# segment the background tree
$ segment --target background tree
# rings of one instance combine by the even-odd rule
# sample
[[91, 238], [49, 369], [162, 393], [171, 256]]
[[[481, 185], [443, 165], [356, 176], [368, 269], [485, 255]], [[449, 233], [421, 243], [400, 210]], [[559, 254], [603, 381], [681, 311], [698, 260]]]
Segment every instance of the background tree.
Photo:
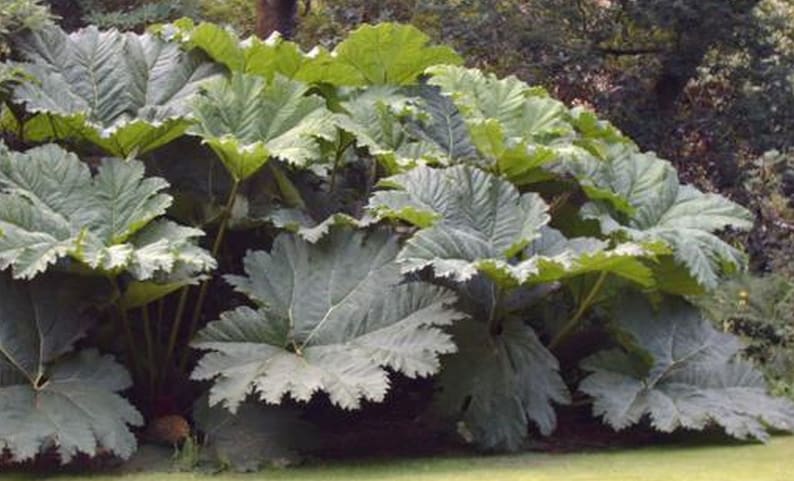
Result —
[[296, 24], [297, 8], [298, 7], [297, 0], [257, 0], [257, 26], [256, 31], [257, 35], [263, 38], [269, 37], [273, 32], [278, 31], [286, 38], [292, 38]]

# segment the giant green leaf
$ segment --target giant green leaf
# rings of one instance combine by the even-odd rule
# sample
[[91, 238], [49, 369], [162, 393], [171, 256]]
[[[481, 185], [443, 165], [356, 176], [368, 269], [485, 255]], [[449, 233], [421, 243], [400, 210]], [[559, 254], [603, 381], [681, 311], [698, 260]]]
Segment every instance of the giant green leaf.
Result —
[[[126, 269], [135, 279], [127, 288], [144, 287], [150, 291], [148, 296], [152, 301], [174, 290], [176, 285], [194, 284], [203, 277], [200, 273], [211, 271], [216, 267], [216, 261], [206, 250], [198, 246], [197, 239], [205, 234], [201, 230], [180, 225], [170, 220], [158, 219], [139, 231], [130, 241], [132, 249], [130, 266]], [[152, 297], [154, 291], [163, 291], [161, 296]]]
[[501, 80], [492, 74], [486, 74], [477, 69], [471, 69], [449, 65], [444, 65], [428, 69], [431, 76], [428, 83], [438, 86], [443, 94], [451, 97], [467, 121], [474, 124], [493, 119], [504, 129], [504, 135], [509, 139], [542, 139], [548, 136], [556, 136], [573, 131], [567, 118], [568, 110], [562, 103], [547, 96], [540, 90], [530, 87], [513, 76]]
[[603, 158], [611, 145], [631, 143], [609, 123], [598, 119], [594, 114], [580, 108], [568, 109], [560, 101], [550, 98], [543, 89], [530, 86], [513, 76], [501, 79], [492, 74], [486, 74], [477, 69], [470, 69], [449, 65], [440, 65], [428, 69], [429, 83], [438, 87], [442, 94], [450, 98], [457, 107], [481, 156], [492, 171], [498, 173], [517, 185], [525, 185], [543, 181], [560, 174], [558, 164], [581, 157]]
[[128, 373], [109, 356], [101, 356], [93, 349], [70, 354], [73, 345], [90, 326], [84, 302], [95, 295], [90, 282], [60, 277], [50, 277], [28, 282], [15, 281], [5, 274], [0, 274], [0, 410], [0, 448], [8, 450], [13, 461], [21, 462], [54, 448], [62, 462], [67, 463], [79, 453], [95, 456], [104, 450], [126, 459], [136, 448], [135, 436], [129, 431], [128, 425], [141, 425], [143, 420], [138, 412], [125, 400], [117, 394], [132, 385]]
[[445, 306], [455, 301], [454, 295], [443, 289], [420, 283], [399, 284], [401, 277], [394, 259], [398, 249], [395, 238], [381, 231], [371, 235], [336, 230], [316, 244], [310, 244], [293, 235], [282, 235], [277, 238], [270, 253], [259, 251], [251, 253], [245, 259], [246, 277], [228, 276], [227, 280], [256, 303], [258, 308], [242, 307], [226, 312], [200, 332], [193, 346], [207, 351], [192, 374], [195, 380], [215, 380], [210, 392], [210, 405], [221, 403], [234, 412], [251, 391], [268, 403], [280, 403], [285, 395], [306, 402], [318, 391], [325, 391], [335, 405], [348, 409], [358, 408], [362, 400], [382, 401], [389, 387], [386, 367], [410, 377], [426, 376], [439, 371], [439, 354], [455, 351], [451, 339], [437, 327], [449, 324], [461, 315]]
[[332, 228], [340, 226], [354, 227], [365, 227], [374, 222], [374, 218], [366, 217], [362, 219], [357, 219], [345, 213], [336, 213], [319, 222], [315, 220], [305, 212], [297, 209], [276, 209], [265, 218], [276, 227], [291, 232], [293, 232], [306, 241], [313, 244], [317, 242], [331, 232]]
[[341, 104], [345, 114], [338, 118], [340, 127], [354, 136], [357, 145], [366, 149], [384, 165], [389, 173], [394, 174], [406, 171], [418, 165], [427, 164], [449, 165], [470, 162], [479, 163], [480, 159], [470, 137], [467, 127], [457, 109], [450, 99], [440, 94], [437, 88], [425, 85], [410, 87], [376, 86], [349, 94]]
[[336, 134], [336, 126], [333, 114], [325, 108], [325, 101], [320, 96], [307, 94], [309, 87], [302, 83], [277, 76], [269, 83], [259, 77], [234, 72], [230, 79], [219, 79], [208, 84], [195, 105], [195, 113], [199, 121], [192, 131], [196, 135], [200, 136], [218, 155], [234, 178], [241, 180], [254, 174], [273, 156], [298, 166], [304, 167], [321, 158], [318, 139], [333, 140]]
[[463, 61], [452, 49], [442, 46], [429, 46], [429, 37], [411, 25], [402, 25], [390, 23], [383, 23], [375, 26], [364, 25], [355, 30], [328, 55], [318, 54], [315, 60], [304, 69], [300, 78], [309, 81], [323, 81], [337, 86], [400, 85], [415, 84], [422, 73], [430, 66], [442, 64], [459, 64]]
[[[403, 172], [416, 166], [428, 163], [450, 163], [449, 153], [444, 150], [446, 146], [442, 146], [429, 136], [430, 129], [422, 125], [417, 127], [412, 117], [426, 113], [425, 109], [417, 109], [418, 98], [401, 89], [385, 86], [376, 86], [353, 94], [340, 104], [345, 113], [337, 117], [339, 127], [352, 135], [357, 145], [366, 149], [385, 166], [388, 172], [393, 173]], [[440, 126], [434, 129], [440, 132], [444, 126]]]
[[575, 155], [579, 150], [576, 146], [563, 144], [551, 146], [526, 140], [521, 138], [510, 138], [506, 137], [504, 128], [497, 120], [490, 119], [480, 122], [469, 122], [469, 129], [474, 143], [490, 168], [518, 186], [539, 182], [554, 177], [548, 171], [548, 167], [562, 156]]
[[[729, 435], [742, 439], [748, 438], [767, 439], [767, 427], [790, 431], [794, 430], [794, 405], [788, 401], [770, 397], [762, 374], [740, 356], [742, 345], [736, 337], [718, 331], [694, 308], [680, 301], [668, 299], [656, 313], [647, 302], [635, 299], [623, 301], [617, 314], [618, 327], [631, 336], [633, 344], [630, 351], [612, 350], [599, 353], [583, 361], [582, 368], [591, 373], [580, 385], [580, 389], [594, 398], [593, 411], [616, 429], [622, 429], [637, 423], [647, 414], [654, 428], [667, 433], [680, 428], [700, 430], [711, 424], [720, 425]], [[644, 367], [633, 352], [637, 349], [651, 358], [650, 364]]]
[[332, 51], [317, 47], [305, 54], [296, 43], [283, 40], [277, 33], [264, 41], [254, 37], [241, 40], [233, 33], [218, 26], [207, 23], [196, 24], [184, 19], [158, 29], [165, 37], [179, 40], [189, 47], [198, 48], [205, 52], [214, 60], [227, 66], [232, 71], [262, 76], [269, 80], [278, 75], [309, 83], [328, 83], [336, 86], [403, 85], [415, 84], [426, 68], [438, 64], [461, 64], [461, 58], [448, 47], [428, 45], [430, 38], [413, 26], [388, 23], [362, 26], [352, 32]]
[[231, 29], [211, 23], [202, 22], [197, 25], [192, 19], [185, 17], [170, 23], [151, 26], [149, 30], [156, 33], [166, 40], [180, 42], [188, 49], [198, 48], [204, 51], [212, 61], [222, 64], [232, 71], [245, 71], [245, 57], [239, 38]]
[[720, 239], [714, 232], [727, 228], [748, 229], [752, 226], [752, 214], [742, 207], [717, 194], [703, 193], [691, 186], [680, 184], [675, 170], [669, 163], [651, 154], [638, 153], [634, 148], [620, 148], [612, 151], [608, 159], [588, 168], [587, 177], [595, 187], [613, 192], [627, 200], [630, 210], [621, 212], [605, 203], [590, 204], [585, 211], [586, 216], [599, 219], [604, 233], [621, 232], [638, 241], [658, 241], [667, 244], [671, 249], [676, 260], [687, 268], [692, 276], [705, 287], [711, 288], [715, 287], [722, 272], [742, 267], [746, 261], [740, 251]]
[[277, 32], [265, 41], [253, 36], [242, 41], [232, 30], [210, 23], [203, 22], [197, 25], [190, 19], [184, 18], [172, 23], [155, 28], [164, 38], [181, 42], [188, 48], [197, 48], [205, 52], [212, 60], [225, 66], [231, 71], [261, 76], [270, 81], [276, 75], [308, 81], [313, 80], [304, 73], [305, 68], [315, 62], [317, 58], [326, 56], [329, 52], [318, 48], [310, 55], [303, 52], [297, 44], [283, 39]]
[[423, 85], [409, 91], [416, 94], [421, 116], [426, 117], [414, 120], [408, 124], [407, 129], [420, 140], [436, 145], [443, 154], [442, 159], [444, 164], [478, 163], [479, 159], [476, 149], [471, 139], [464, 119], [452, 101], [440, 93], [439, 89], [427, 85]]
[[161, 178], [144, 178], [144, 165], [137, 161], [104, 159], [93, 177], [89, 168], [74, 155], [54, 145], [46, 145], [22, 153], [0, 150], [0, 269], [13, 268], [15, 278], [32, 278], [59, 260], [70, 257], [92, 268], [109, 273], [128, 271], [138, 280], [152, 279], [158, 274], [171, 272], [180, 265], [194, 271], [205, 271], [214, 267], [214, 261], [207, 252], [196, 247], [193, 240], [202, 234], [200, 230], [179, 226], [169, 221], [151, 222], [163, 214], [171, 202], [171, 197], [161, 192], [169, 185]]
[[567, 238], [558, 230], [544, 226], [538, 239], [534, 240], [523, 252], [522, 260], [511, 264], [498, 260], [488, 261], [479, 267], [493, 278], [498, 279], [504, 284], [513, 282], [537, 284], [556, 281], [592, 273], [609, 273], [647, 287], [655, 284], [653, 271], [642, 261], [652, 259], [666, 251], [661, 246], [648, 243], [644, 244], [628, 242], [611, 245], [607, 241], [587, 237]]
[[459, 110], [469, 130], [473, 141], [482, 156], [489, 162], [493, 170], [520, 185], [544, 179], [543, 167], [578, 148], [573, 141], [577, 138], [569, 111], [562, 103], [547, 96], [542, 90], [530, 87], [513, 76], [501, 80], [492, 74], [484, 74], [479, 70], [447, 65], [431, 67], [429, 83], [440, 88], [442, 94], [451, 98]]
[[13, 99], [35, 115], [25, 126], [25, 137], [30, 140], [66, 139], [93, 142], [109, 154], [122, 157], [151, 150], [182, 135], [190, 124], [188, 103], [202, 81], [220, 72], [219, 66], [204, 61], [200, 53], [183, 53], [176, 44], [167, 43], [148, 34], [120, 33], [114, 30], [103, 32], [92, 26], [70, 34], [55, 28], [37, 31], [26, 36], [18, 45], [19, 52], [30, 63], [20, 64], [21, 69], [39, 81], [22, 83], [14, 90]]
[[462, 281], [470, 279], [482, 264], [492, 259], [509, 260], [540, 235], [540, 228], [548, 222], [547, 206], [536, 193], [521, 194], [508, 182], [471, 167], [457, 166], [444, 169], [419, 168], [384, 180], [382, 185], [396, 189], [378, 192], [370, 199], [370, 208], [382, 216], [402, 219], [424, 228], [410, 239], [398, 257], [405, 272], [412, 272], [432, 266], [436, 275]]
[[515, 450], [522, 446], [527, 437], [530, 423], [534, 423], [542, 434], [549, 435], [557, 425], [553, 403], [564, 404], [569, 401], [568, 390], [560, 375], [557, 360], [542, 344], [531, 327], [518, 318], [488, 319], [501, 310], [500, 302], [494, 295], [494, 284], [482, 278], [475, 278], [464, 286], [468, 296], [475, 300], [475, 308], [471, 310], [469, 319], [459, 321], [451, 329], [459, 352], [443, 357], [443, 368], [439, 379], [440, 391], [436, 404], [443, 414], [459, 419], [462, 434], [480, 447], [486, 449]]
[[484, 273], [504, 287], [514, 287], [519, 284], [548, 282], [593, 272], [609, 272], [647, 286], [653, 283], [651, 271], [639, 260], [644, 257], [653, 257], [659, 248], [649, 244], [625, 243], [611, 246], [606, 242], [595, 239], [565, 239], [560, 232], [544, 227], [549, 219], [544, 201], [536, 194], [521, 194], [507, 181], [473, 168], [460, 166], [444, 169], [417, 168], [407, 173], [385, 179], [381, 185], [396, 189], [378, 192], [371, 198], [370, 207], [377, 215], [405, 220], [421, 228], [406, 244], [398, 257], [406, 273], [432, 267], [438, 277], [449, 277], [456, 281], [464, 281], [473, 277], [478, 271]]

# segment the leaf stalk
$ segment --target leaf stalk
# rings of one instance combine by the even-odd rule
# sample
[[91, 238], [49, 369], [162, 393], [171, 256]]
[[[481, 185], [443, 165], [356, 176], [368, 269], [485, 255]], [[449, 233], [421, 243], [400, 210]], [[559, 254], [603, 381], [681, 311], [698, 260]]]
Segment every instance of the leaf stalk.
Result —
[[[213, 258], [217, 258], [221, 248], [235, 202], [241, 181], [235, 179], [224, 209], [223, 215], [212, 247], [211, 254]], [[210, 281], [209, 280], [201, 284], [198, 297], [192, 314], [188, 330], [188, 340], [192, 339], [196, 331]], [[181, 371], [185, 369], [189, 356], [190, 348], [188, 344], [184, 350], [179, 365]]]
[[584, 300], [580, 303], [578, 308], [574, 315], [553, 338], [549, 345], [549, 349], [553, 350], [573, 333], [579, 325], [584, 315], [591, 306], [603, 286], [608, 274], [606, 271], [602, 271], [595, 283]]

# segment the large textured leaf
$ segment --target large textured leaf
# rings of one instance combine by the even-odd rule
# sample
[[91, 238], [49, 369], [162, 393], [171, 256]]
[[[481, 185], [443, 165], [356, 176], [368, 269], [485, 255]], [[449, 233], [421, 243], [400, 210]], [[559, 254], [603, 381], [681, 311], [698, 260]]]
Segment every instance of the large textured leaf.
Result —
[[794, 431], [794, 405], [784, 399], [775, 399], [768, 395], [763, 375], [738, 356], [743, 345], [734, 336], [716, 331], [710, 323], [702, 318], [696, 309], [679, 301], [668, 300], [657, 314], [643, 301], [632, 300], [621, 303], [618, 315], [619, 327], [631, 335], [638, 348], [651, 357], [650, 367], [643, 366], [638, 357], [620, 350], [605, 351], [583, 361], [582, 367], [592, 373], [580, 385], [580, 389], [594, 398], [594, 413], [601, 416], [616, 429], [622, 429], [638, 422], [647, 415], [656, 429], [667, 432], [679, 429], [701, 429], [711, 424], [719, 424], [729, 435], [742, 439], [748, 438], [767, 439], [766, 427]]
[[157, 28], [160, 34], [165, 38], [180, 41], [188, 48], [197, 48], [202, 50], [214, 61], [224, 65], [231, 71], [261, 76], [271, 81], [276, 74], [289, 78], [307, 81], [311, 80], [304, 71], [307, 66], [314, 62], [317, 57], [328, 55], [327, 51], [319, 49], [310, 56], [302, 52], [297, 44], [285, 40], [276, 33], [265, 41], [253, 36], [242, 41], [233, 31], [211, 23], [201, 23], [197, 25], [190, 19], [184, 18]]
[[275, 227], [291, 232], [293, 232], [306, 241], [313, 244], [317, 242], [330, 233], [333, 227], [341, 226], [354, 227], [365, 227], [376, 220], [368, 217], [361, 219], [357, 219], [349, 215], [342, 213], [337, 213], [330, 216], [320, 222], [315, 221], [313, 218], [303, 211], [295, 209], [276, 209], [267, 216], [267, 220], [271, 222]]
[[610, 273], [646, 287], [652, 286], [655, 282], [652, 270], [644, 264], [643, 259], [650, 259], [665, 251], [660, 245], [627, 242], [612, 246], [607, 242], [599, 239], [584, 237], [568, 239], [560, 232], [548, 227], [543, 227], [539, 238], [534, 241], [524, 251], [522, 260], [511, 265], [502, 261], [490, 261], [483, 264], [480, 268], [493, 279], [499, 279], [500, 284], [509, 284], [514, 282], [535, 284], [551, 282], [592, 273]]
[[544, 201], [535, 194], [521, 194], [508, 182], [473, 168], [460, 166], [446, 169], [417, 168], [407, 173], [385, 179], [381, 184], [398, 190], [378, 192], [371, 198], [370, 207], [380, 216], [402, 219], [423, 228], [406, 243], [398, 258], [407, 273], [431, 266], [438, 277], [449, 277], [457, 281], [466, 281], [479, 272], [484, 273], [504, 287], [510, 287], [529, 282], [537, 283], [554, 281], [591, 272], [609, 272], [647, 286], [653, 283], [651, 271], [639, 260], [644, 257], [652, 257], [659, 251], [658, 246], [628, 243], [612, 246], [601, 240], [584, 238], [567, 240], [561, 233], [544, 227], [549, 219]]
[[[352, 95], [341, 104], [345, 114], [337, 117], [339, 127], [353, 135], [357, 145], [365, 148], [384, 165], [390, 173], [404, 172], [418, 165], [429, 163], [449, 163], [449, 153], [444, 151], [445, 147], [437, 143], [427, 133], [430, 128], [411, 119], [419, 113], [416, 106], [419, 99], [396, 87], [372, 87]], [[424, 109], [419, 111], [425, 113]]]
[[216, 262], [208, 252], [197, 245], [197, 238], [204, 236], [203, 231], [194, 228], [183, 226], [169, 220], [158, 219], [139, 231], [130, 241], [132, 247], [131, 262], [127, 269], [136, 280], [143, 281], [152, 280], [162, 284], [171, 284], [177, 282], [191, 283], [199, 273], [210, 271], [216, 267]]
[[470, 296], [478, 302], [470, 318], [456, 323], [452, 330], [459, 352], [444, 358], [440, 381], [441, 391], [437, 399], [437, 407], [448, 416], [457, 417], [462, 423], [462, 433], [481, 447], [487, 449], [514, 450], [519, 448], [527, 437], [530, 423], [534, 423], [541, 433], [548, 435], [555, 429], [556, 417], [552, 403], [564, 404], [569, 401], [568, 391], [559, 373], [557, 360], [542, 344], [531, 327], [519, 319], [511, 318], [501, 321], [499, 331], [494, 333], [488, 316], [498, 310], [498, 300], [493, 298], [493, 284], [480, 278], [476, 278], [466, 286]]
[[135, 409], [116, 393], [130, 387], [131, 381], [126, 371], [107, 356], [101, 356], [94, 350], [83, 351], [75, 355], [68, 354], [76, 340], [83, 336], [90, 323], [83, 309], [87, 296], [95, 296], [90, 282], [58, 277], [25, 282], [11, 280], [9, 276], [0, 274], [0, 395], [0, 448], [7, 449], [15, 461], [25, 461], [51, 448], [55, 449], [65, 464], [80, 452], [93, 457], [102, 449], [127, 459], [136, 448], [135, 438], [126, 425], [142, 425], [142, 419]]
[[196, 53], [183, 53], [176, 44], [170, 44], [150, 35], [123, 34], [116, 31], [101, 32], [93, 26], [70, 34], [55, 28], [38, 31], [27, 36], [18, 44], [18, 49], [29, 63], [19, 65], [24, 71], [40, 81], [20, 84], [13, 93], [13, 101], [24, 104], [29, 112], [36, 114], [25, 126], [25, 137], [31, 140], [60, 139], [66, 138], [92, 142], [109, 154], [122, 157], [151, 150], [182, 135], [189, 125], [188, 101], [195, 93], [203, 80], [220, 72], [219, 66], [203, 61], [203, 55]]
[[299, 401], [307, 401], [317, 391], [326, 391], [333, 403], [347, 409], [358, 408], [362, 399], [381, 401], [389, 387], [387, 367], [410, 377], [431, 375], [439, 369], [438, 355], [455, 351], [450, 338], [435, 326], [447, 325], [462, 315], [445, 307], [456, 298], [446, 290], [419, 283], [399, 284], [401, 276], [394, 260], [397, 250], [396, 240], [382, 232], [369, 236], [348, 231], [336, 231], [312, 246], [294, 235], [282, 235], [276, 239], [271, 253], [253, 252], [245, 258], [246, 277], [228, 276], [228, 281], [258, 304], [258, 309], [243, 307], [223, 313], [220, 320], [211, 323], [199, 334], [193, 346], [210, 352], [202, 358], [193, 374], [194, 379], [214, 379], [215, 383], [210, 392], [210, 405], [221, 403], [234, 412], [249, 392], [270, 403], [280, 403], [286, 394]]
[[614, 192], [628, 201], [631, 213], [620, 212], [604, 204], [590, 204], [585, 211], [585, 215], [599, 219], [605, 233], [624, 232], [632, 239], [640, 241], [660, 241], [670, 246], [677, 261], [688, 269], [692, 276], [705, 287], [712, 288], [716, 286], [722, 271], [743, 267], [745, 262], [742, 253], [716, 236], [714, 232], [725, 228], [748, 229], [752, 226], [752, 214], [742, 207], [717, 194], [703, 193], [691, 186], [680, 184], [675, 171], [669, 163], [649, 154], [642, 154], [631, 148], [623, 148], [612, 151], [608, 160], [590, 166], [586, 176], [596, 187]]
[[491, 260], [506, 261], [514, 256], [540, 235], [540, 228], [548, 222], [547, 206], [537, 194], [531, 193], [522, 195], [508, 182], [471, 167], [458, 166], [445, 169], [417, 168], [407, 173], [385, 179], [381, 184], [397, 190], [377, 192], [371, 199], [369, 207], [381, 216], [402, 219], [424, 228], [410, 239], [398, 257], [406, 273], [432, 266], [437, 276], [463, 281], [475, 276], [480, 266]]
[[272, 79], [276, 74], [309, 83], [327, 83], [338, 86], [399, 85], [414, 84], [427, 67], [440, 64], [461, 64], [461, 58], [446, 46], [428, 46], [429, 37], [413, 26], [384, 23], [375, 26], [365, 25], [354, 31], [331, 52], [318, 47], [307, 53], [302, 52], [298, 45], [284, 40], [277, 33], [264, 41], [252, 37], [241, 41], [236, 35], [215, 25], [204, 23], [197, 26], [187, 19], [160, 28], [160, 32], [167, 38], [178, 39], [188, 46], [202, 49], [214, 60], [225, 65], [232, 71], [252, 74]]
[[439, 89], [424, 85], [410, 91], [417, 95], [421, 111], [427, 118], [418, 119], [410, 124], [408, 129], [420, 139], [435, 144], [444, 154], [444, 164], [454, 164], [479, 161], [477, 151], [471, 139], [463, 117], [450, 99], [440, 93]]
[[220, 79], [208, 84], [202, 96], [196, 102], [195, 109], [199, 122], [191, 132], [200, 136], [218, 155], [231, 174], [240, 181], [254, 174], [272, 157], [277, 157], [298, 166], [305, 166], [320, 158], [318, 139], [334, 140], [336, 133], [334, 117], [325, 107], [325, 102], [321, 97], [307, 94], [309, 86], [277, 75], [269, 84], [259, 77], [235, 73], [228, 79]]
[[485, 74], [478, 69], [470, 69], [448, 65], [429, 68], [430, 77], [429, 84], [438, 86], [443, 94], [450, 96], [467, 121], [475, 123], [494, 119], [502, 127], [507, 138], [541, 139], [545, 136], [556, 135], [573, 130], [567, 119], [568, 110], [562, 103], [549, 97], [539, 89], [532, 88], [513, 76], [501, 80], [492, 74]]
[[513, 76], [501, 80], [492, 74], [484, 74], [480, 70], [445, 65], [433, 67], [428, 70], [431, 75], [429, 83], [440, 88], [442, 94], [451, 98], [459, 110], [469, 130], [474, 144], [493, 169], [519, 185], [542, 179], [545, 175], [541, 168], [579, 148], [573, 144], [575, 131], [569, 111], [562, 103], [547, 96], [542, 90], [530, 87]]
[[202, 232], [166, 221], [151, 222], [163, 214], [171, 202], [171, 197], [160, 192], [169, 185], [161, 178], [145, 178], [143, 163], [105, 158], [93, 178], [87, 165], [80, 162], [76, 156], [54, 145], [47, 145], [21, 153], [0, 150], [0, 270], [12, 266], [16, 278], [31, 278], [59, 260], [70, 256], [92, 268], [111, 273], [127, 270], [138, 280], [150, 279], [161, 273], [170, 273], [179, 264], [195, 271], [204, 271], [214, 267], [214, 260], [191, 242]]
[[306, 67], [302, 76], [308, 80], [322, 81], [341, 86], [392, 85], [407, 85], [414, 84], [425, 69], [433, 65], [446, 64], [456, 65], [462, 63], [461, 58], [451, 49], [442, 46], [434, 47], [428, 46], [429, 37], [413, 26], [383, 23], [376, 26], [364, 25], [355, 30], [328, 55], [317, 55], [316, 60]]

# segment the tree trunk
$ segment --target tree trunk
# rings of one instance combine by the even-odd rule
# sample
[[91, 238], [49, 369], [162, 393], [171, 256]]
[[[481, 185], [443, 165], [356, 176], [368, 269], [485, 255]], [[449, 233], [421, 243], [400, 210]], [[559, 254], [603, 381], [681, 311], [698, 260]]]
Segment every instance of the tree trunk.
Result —
[[278, 31], [284, 38], [292, 38], [296, 26], [297, 6], [297, 0], [257, 0], [257, 27], [256, 32], [258, 36], [264, 39], [270, 36], [273, 32]]
[[[698, 69], [709, 50], [716, 44], [730, 42], [735, 29], [743, 25], [760, 0], [736, 0], [721, 2], [699, 2], [690, 0], [692, 7], [698, 14], [682, 20], [676, 24], [674, 29], [678, 39], [677, 46], [663, 59], [662, 70], [655, 86], [658, 107], [662, 114], [668, 115], [674, 108], [690, 79], [696, 77]], [[721, 8], [714, 10], [715, 4]]]

